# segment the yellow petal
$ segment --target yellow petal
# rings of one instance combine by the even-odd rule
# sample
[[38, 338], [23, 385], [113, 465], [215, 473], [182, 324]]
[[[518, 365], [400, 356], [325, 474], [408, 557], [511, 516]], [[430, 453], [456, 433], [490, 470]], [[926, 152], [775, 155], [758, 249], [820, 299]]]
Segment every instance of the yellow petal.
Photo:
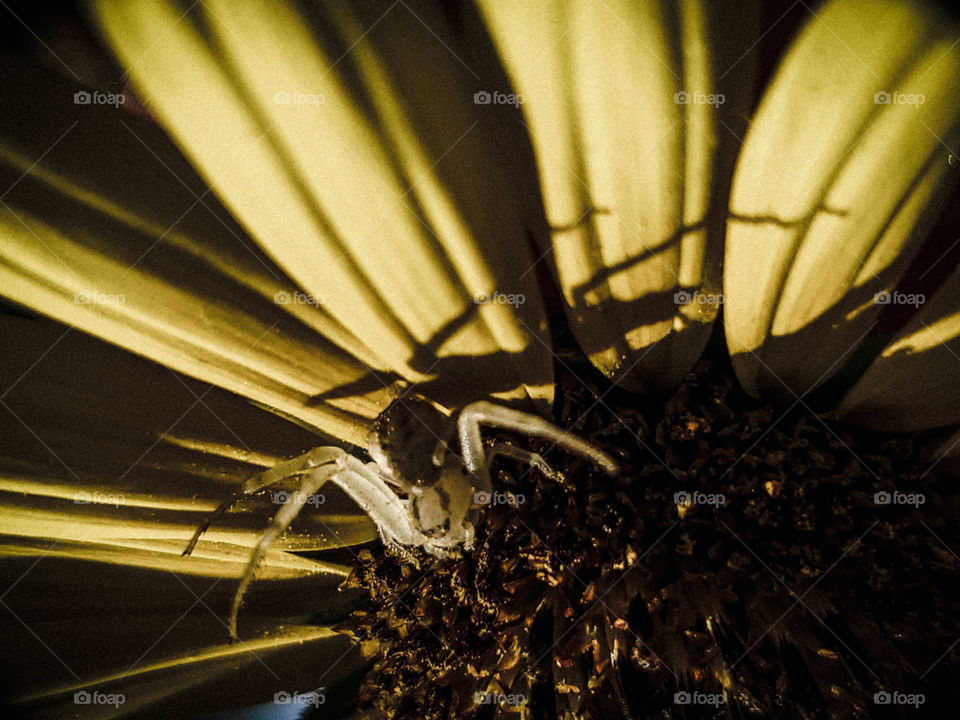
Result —
[[[4, 439], [0, 462], [0, 524], [8, 536], [17, 538], [3, 552], [22, 553], [57, 542], [52, 552], [71, 557], [226, 577], [239, 576], [273, 512], [268, 499], [254, 512], [229, 512], [204, 535], [193, 559], [179, 557], [195, 528], [248, 477], [323, 442], [321, 438], [228, 392], [201, 383], [47, 319], [0, 315], [0, 343], [4, 348], [4, 361], [0, 367], [0, 434]], [[267, 563], [295, 576], [322, 570], [344, 574], [344, 569], [282, 555], [284, 549], [315, 549], [367, 542], [376, 536], [372, 523], [338, 487], [323, 488], [323, 504], [309, 508]]]
[[[111, 106], [73, 105], [73, 88], [50, 75], [25, 68], [6, 68], [8, 93], [45, 110], [45, 122], [38, 124], [19, 117], [0, 126], [0, 183], [7, 189], [0, 208], [0, 293], [25, 306], [194, 377], [238, 393], [323, 432], [362, 445], [369, 422], [390, 401], [381, 381], [356, 392], [356, 396], [307, 404], [313, 397], [370, 376], [370, 367], [353, 356], [372, 358], [356, 339], [319, 307], [276, 301], [293, 296], [297, 288], [228, 219], [156, 126]], [[335, 338], [350, 354], [317, 333]]]
[[725, 325], [727, 341], [741, 383], [753, 395], [764, 393], [789, 398], [812, 390], [838, 370], [871, 329], [879, 311], [874, 297], [894, 287], [959, 175], [948, 159], [960, 131], [960, 30], [930, 4], [900, 0], [832, 1], [816, 12], [787, 55], [755, 115], [737, 166], [731, 196], [724, 271]]
[[[227, 709], [272, 702], [276, 692], [295, 694], [333, 685], [357, 667], [357, 655], [350, 650], [350, 640], [327, 627], [290, 624], [240, 642], [225, 642], [225, 630], [214, 618], [212, 609], [219, 606], [226, 584], [212, 589], [196, 583], [180, 584], [172, 575], [137, 573], [90, 574], [84, 563], [65, 564], [52, 561], [31, 571], [23, 585], [37, 586], [29, 577], [41, 573], [50, 583], [44, 601], [34, 610], [23, 606], [22, 597], [8, 597], [13, 617], [6, 647], [19, 649], [17, 657], [4, 656], [7, 680], [22, 688], [27, 674], [35, 691], [12, 698], [15, 706], [37, 717], [72, 717], [81, 709], [84, 717], [193, 717]], [[95, 582], [109, 582], [115, 600], [105, 602]], [[54, 598], [72, 597], [79, 590], [86, 590], [79, 603]], [[129, 613], [115, 601], [123, 599], [136, 611]], [[67, 626], [69, 617], [82, 618], [75, 629]], [[281, 595], [273, 594], [274, 608], [283, 604]], [[49, 577], [53, 570], [60, 570], [62, 581]], [[166, 593], [167, 597], [159, 601], [149, 593]], [[153, 613], [143, 613], [143, 607], [152, 607]], [[99, 606], [89, 603], [100, 595]], [[46, 618], [39, 616], [40, 609], [49, 613]]]
[[[279, 619], [306, 617], [319, 609], [334, 610], [348, 600], [336, 589], [351, 568], [343, 564], [303, 558], [286, 550], [318, 549], [368, 541], [376, 537], [372, 524], [338, 488], [324, 489], [325, 504], [297, 519], [296, 527], [268, 551], [240, 618], [253, 639], [250, 643], [226, 644], [226, 618], [238, 578], [246, 571], [252, 549], [273, 513], [269, 503], [258, 512], [231, 512], [209, 530], [190, 558], [180, 556], [197, 525], [250, 474], [319, 442], [317, 436], [220, 388], [212, 387], [45, 318], [0, 315], [0, 340], [5, 358], [0, 367], [0, 528], [0, 577], [5, 578], [2, 614], [4, 643], [0, 655], [9, 688], [17, 688], [16, 704], [39, 717], [75, 713], [74, 692], [125, 693], [121, 707], [92, 706], [96, 712], [174, 717], [271, 699], [273, 691], [305, 689], [307, 679], [317, 680], [316, 667], [329, 668], [332, 683], [351, 663], [336, 664], [350, 646], [325, 628], [275, 628]], [[293, 661], [318, 663], [310, 672], [296, 673]], [[272, 631], [264, 638], [254, 629], [267, 627]]]
[[[319, 16], [314, 34], [301, 14], [288, 3], [204, 3], [186, 14], [174, 2], [103, 0], [95, 5], [106, 37], [157, 114], [203, 176], [262, 247], [310, 296], [323, 298], [325, 308], [400, 375], [422, 383], [442, 379], [456, 404], [483, 394], [517, 395], [526, 383], [529, 394], [546, 400], [552, 392], [543, 313], [532, 277], [519, 278], [528, 256], [523, 222], [496, 170], [483, 153], [489, 133], [473, 119], [471, 99], [462, 86], [464, 71], [436, 35], [448, 36], [440, 9], [433, 9], [429, 27], [404, 4], [380, 13], [381, 23], [363, 23], [343, 3], [326, 3], [313, 9]], [[394, 68], [414, 63], [407, 71], [436, 82], [428, 102], [434, 116], [448, 120], [429, 146], [422, 142], [414, 124]], [[417, 53], [392, 58], [390, 39], [399, 36], [419, 43]], [[517, 306], [476, 300], [496, 293], [525, 298]], [[201, 35], [197, 22], [209, 30], [209, 42]]]
[[[727, 57], [721, 67], [731, 67], [742, 53], [733, 53], [746, 23], [725, 21], [722, 34], [718, 30], [719, 11], [709, 3], [564, 2], [532, 3], [488, 1], [479, 4], [518, 93], [536, 153], [551, 236], [545, 260], [552, 263], [565, 297], [574, 334], [595, 365], [619, 383], [635, 388], [672, 385], [686, 373], [703, 348], [720, 305], [718, 260], [722, 222], [717, 213], [726, 194], [726, 171], [737, 145], [737, 138], [719, 125], [724, 116], [730, 124], [746, 95], [749, 61], [740, 65], [728, 96], [718, 90], [718, 56]], [[737, 18], [749, 15], [745, 6], [733, 12]]]
[[921, 303], [919, 311], [884, 350], [844, 398], [837, 413], [867, 427], [890, 431], [911, 431], [960, 423], [960, 311], [957, 300], [960, 295], [960, 269], [947, 279], [932, 298], [914, 298]]

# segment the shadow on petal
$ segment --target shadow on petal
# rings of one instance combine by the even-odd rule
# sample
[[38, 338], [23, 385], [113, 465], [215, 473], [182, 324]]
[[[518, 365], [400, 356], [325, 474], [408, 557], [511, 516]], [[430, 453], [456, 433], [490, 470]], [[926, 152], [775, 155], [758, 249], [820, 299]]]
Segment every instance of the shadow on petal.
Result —
[[[318, 602], [335, 600], [344, 616], [353, 607], [326, 577], [261, 585], [245, 605], [245, 624], [258, 630], [246, 641], [228, 643], [223, 619], [234, 585], [209, 578], [192, 578], [167, 572], [103, 566], [48, 557], [38, 561], [27, 558], [2, 560], [4, 576], [21, 576], [19, 583], [5, 595], [0, 613], [3, 630], [4, 699], [28, 717], [62, 716], [83, 710], [85, 717], [188, 717], [272, 701], [276, 692], [303, 692], [332, 685], [360, 667], [362, 658], [349, 639], [327, 628], [300, 624]], [[85, 703], [84, 693], [123, 696], [121, 703], [102, 698]], [[278, 627], [277, 618], [291, 618]]]
[[861, 344], [876, 321], [887, 293], [895, 288], [960, 178], [949, 150], [960, 140], [960, 54], [958, 25], [932, 2], [870, 3], [871, 12], [835, 0], [809, 21], [790, 49], [763, 98], [738, 159], [731, 194], [724, 263], [724, 321], [726, 338], [740, 382], [754, 397], [764, 394], [789, 400], [824, 383]]

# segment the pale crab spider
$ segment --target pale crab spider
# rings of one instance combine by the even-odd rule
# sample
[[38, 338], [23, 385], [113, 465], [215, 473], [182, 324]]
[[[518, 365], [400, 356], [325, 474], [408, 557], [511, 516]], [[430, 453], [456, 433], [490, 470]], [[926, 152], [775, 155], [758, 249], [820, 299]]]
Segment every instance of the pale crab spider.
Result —
[[[618, 474], [618, 466], [612, 458], [589, 443], [571, 435], [538, 416], [485, 401], [472, 402], [455, 415], [419, 395], [393, 401], [375, 421], [368, 439], [368, 451], [374, 462], [365, 463], [335, 446], [318, 447], [248, 479], [234, 496], [218, 507], [196, 531], [183, 554], [190, 554], [203, 532], [241, 498], [290, 478], [301, 477], [299, 488], [290, 494], [258, 541], [235, 595], [229, 620], [230, 635], [236, 639], [237, 614], [244, 594], [270, 545], [287, 529], [313, 495], [329, 480], [343, 489], [373, 520], [385, 545], [412, 560], [403, 546], [419, 546], [432, 555], [443, 558], [474, 547], [474, 526], [480, 506], [488, 502], [492, 488], [489, 466], [495, 454], [524, 462], [556, 480], [556, 474], [539, 454], [500, 442], [485, 446], [480, 432], [483, 425], [545, 439], [571, 453], [589, 459], [610, 476]], [[455, 431], [461, 453], [458, 457], [449, 447]], [[406, 494], [406, 500], [398, 496], [391, 486]]]

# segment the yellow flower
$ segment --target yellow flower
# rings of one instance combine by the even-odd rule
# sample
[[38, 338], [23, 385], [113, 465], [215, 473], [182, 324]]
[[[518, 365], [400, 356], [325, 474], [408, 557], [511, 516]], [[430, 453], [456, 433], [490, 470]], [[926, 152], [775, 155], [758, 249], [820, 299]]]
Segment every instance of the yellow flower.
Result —
[[370, 426], [404, 382], [451, 409], [489, 397], [547, 414], [556, 395], [556, 368], [570, 370], [550, 334], [566, 323], [586, 357], [616, 386], [640, 393], [674, 388], [694, 366], [711, 337], [724, 337], [738, 380], [750, 395], [806, 408], [810, 391], [837, 388], [836, 417], [877, 430], [931, 432], [931, 462], [946, 467], [960, 440], [960, 272], [923, 240], [955, 193], [960, 164], [960, 29], [936, 4], [907, 0], [832, 0], [812, 9], [758, 102], [758, 47], [781, 20], [748, 4], [478, 1], [476, 8], [399, 0], [393, 3], [91, 0], [86, 20], [120, 67], [68, 23], [4, 64], [0, 157], [0, 270], [3, 418], [3, 610], [11, 633], [5, 670], [13, 701], [38, 713], [191, 715], [342, 681], [359, 665], [347, 639], [307, 616], [350, 572], [350, 555], [320, 562], [287, 551], [347, 548], [376, 538], [376, 527], [340, 492], [267, 554], [254, 591], [247, 609], [253, 640], [229, 645], [222, 622], [234, 587], [266, 518], [231, 513], [209, 531], [191, 559], [179, 556], [193, 529], [247, 476], [321, 444], [363, 445]]

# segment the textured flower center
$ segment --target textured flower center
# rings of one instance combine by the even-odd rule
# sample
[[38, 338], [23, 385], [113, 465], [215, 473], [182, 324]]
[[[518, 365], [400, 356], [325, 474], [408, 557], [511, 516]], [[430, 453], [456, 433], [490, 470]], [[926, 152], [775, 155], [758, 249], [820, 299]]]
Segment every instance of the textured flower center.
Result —
[[694, 717], [850, 717], [870, 713], [886, 692], [942, 694], [960, 667], [948, 648], [960, 634], [959, 599], [942, 590], [960, 565], [947, 548], [955, 545], [957, 505], [919, 459], [914, 438], [850, 430], [811, 413], [804, 404], [768, 406], [748, 398], [737, 385], [722, 348], [708, 354], [680, 386], [669, 394], [637, 397], [593, 380], [586, 364], [567, 366], [558, 383], [558, 423], [618, 457], [625, 471], [616, 481], [540, 442], [529, 442], [563, 476], [560, 483], [508, 460], [494, 464], [494, 493], [479, 525], [476, 551], [446, 562], [422, 554], [419, 570], [379, 551], [364, 550], [349, 586], [369, 588], [374, 607], [354, 614], [340, 629], [357, 639], [373, 666], [360, 688], [359, 707], [371, 717], [493, 717], [495, 707], [527, 718]]

